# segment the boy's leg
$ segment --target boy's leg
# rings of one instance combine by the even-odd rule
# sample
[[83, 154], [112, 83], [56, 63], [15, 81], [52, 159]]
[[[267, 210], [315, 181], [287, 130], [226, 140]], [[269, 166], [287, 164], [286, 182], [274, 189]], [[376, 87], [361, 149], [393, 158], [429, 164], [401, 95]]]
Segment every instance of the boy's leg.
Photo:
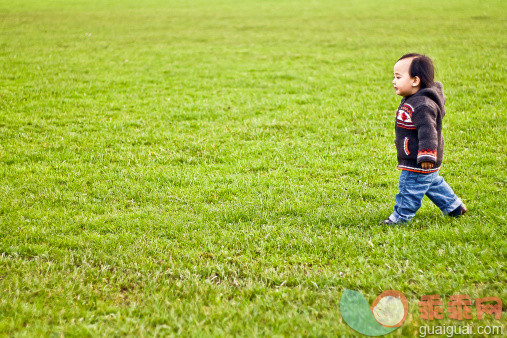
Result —
[[426, 174], [420, 174], [413, 172], [403, 170], [400, 175], [399, 184], [399, 191], [395, 198], [396, 204], [395, 204], [393, 213], [389, 216], [389, 220], [394, 223], [407, 222], [413, 217], [414, 217], [416, 212], [421, 206], [423, 198], [432, 182], [421, 178], [421, 176], [426, 176]]
[[433, 183], [429, 188], [426, 194], [431, 201], [435, 204], [447, 215], [454, 211], [458, 208], [462, 206], [462, 201], [456, 195], [452, 189], [445, 181], [441, 176], [437, 175]]

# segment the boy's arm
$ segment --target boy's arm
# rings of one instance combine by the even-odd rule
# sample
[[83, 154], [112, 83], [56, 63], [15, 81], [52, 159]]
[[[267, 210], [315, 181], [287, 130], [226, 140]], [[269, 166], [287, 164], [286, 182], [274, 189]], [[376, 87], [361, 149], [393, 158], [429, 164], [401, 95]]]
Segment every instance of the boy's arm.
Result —
[[[413, 121], [418, 133], [419, 144], [418, 147], [417, 163], [420, 164], [427, 162], [434, 164], [437, 160], [438, 134], [437, 135], [436, 124], [437, 114], [436, 110], [428, 106], [421, 106], [413, 113]], [[433, 167], [433, 164], [431, 167], [422, 169], [429, 169]]]

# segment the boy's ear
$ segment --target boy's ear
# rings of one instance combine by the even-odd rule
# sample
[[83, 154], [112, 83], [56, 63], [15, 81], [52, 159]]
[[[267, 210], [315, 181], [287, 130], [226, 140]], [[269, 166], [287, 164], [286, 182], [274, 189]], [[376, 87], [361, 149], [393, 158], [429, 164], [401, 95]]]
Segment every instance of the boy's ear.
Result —
[[413, 81], [412, 86], [415, 87], [419, 86], [421, 83], [421, 81], [419, 77], [417, 76], [416, 75], [413, 79]]

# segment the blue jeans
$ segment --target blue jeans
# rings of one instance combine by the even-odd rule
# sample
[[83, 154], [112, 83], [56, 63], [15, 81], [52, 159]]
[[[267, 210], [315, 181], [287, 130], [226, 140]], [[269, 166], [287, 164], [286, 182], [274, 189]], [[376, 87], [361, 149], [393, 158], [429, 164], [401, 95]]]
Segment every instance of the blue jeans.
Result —
[[394, 207], [394, 211], [388, 218], [395, 223], [409, 221], [414, 216], [421, 205], [424, 195], [428, 196], [430, 200], [440, 208], [444, 214], [448, 214], [460, 206], [462, 202], [455, 194], [451, 188], [437, 172], [425, 174], [402, 170], [399, 181], [399, 192], [395, 197], [396, 203]]

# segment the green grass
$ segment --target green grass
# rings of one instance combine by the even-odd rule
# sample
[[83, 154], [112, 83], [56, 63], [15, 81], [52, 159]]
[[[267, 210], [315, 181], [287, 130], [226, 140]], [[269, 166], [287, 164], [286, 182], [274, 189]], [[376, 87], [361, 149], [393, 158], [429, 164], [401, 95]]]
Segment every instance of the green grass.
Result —
[[[385, 289], [401, 290], [409, 299], [410, 314], [403, 327], [391, 335], [414, 335], [421, 324], [417, 303], [424, 294], [441, 294], [446, 302], [452, 294], [467, 294], [474, 298], [497, 295], [507, 304], [506, 238], [506, 19], [507, 7], [504, 1], [265, 1], [94, 1], [0, 1], [0, 334], [11, 336], [223, 335], [312, 336], [355, 335], [342, 320], [337, 306], [344, 287], [362, 292], [370, 303]], [[446, 219], [428, 199], [410, 225], [387, 228], [377, 224], [392, 211], [398, 175], [394, 145], [394, 113], [399, 101], [391, 86], [393, 64], [403, 53], [417, 51], [433, 58], [447, 97], [445, 125], [446, 153], [441, 173], [467, 205], [470, 213], [460, 219]], [[473, 321], [474, 325], [506, 325], [505, 313], [500, 320]], [[431, 325], [468, 323], [446, 320]]]

